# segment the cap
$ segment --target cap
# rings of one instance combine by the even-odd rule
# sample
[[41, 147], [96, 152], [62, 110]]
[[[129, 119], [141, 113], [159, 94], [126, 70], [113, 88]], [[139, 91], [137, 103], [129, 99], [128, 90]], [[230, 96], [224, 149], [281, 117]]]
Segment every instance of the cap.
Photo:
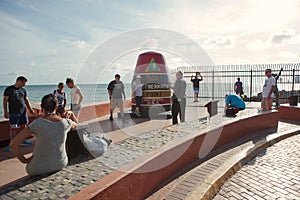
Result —
[[136, 78], [143, 78], [139, 75], [136, 75]]

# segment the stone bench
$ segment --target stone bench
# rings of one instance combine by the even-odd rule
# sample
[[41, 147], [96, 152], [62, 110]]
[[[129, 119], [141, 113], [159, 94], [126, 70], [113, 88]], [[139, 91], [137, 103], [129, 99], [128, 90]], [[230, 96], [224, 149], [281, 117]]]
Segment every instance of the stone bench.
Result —
[[289, 106], [288, 104], [284, 104], [279, 107], [277, 107], [277, 109], [279, 112], [279, 119], [282, 121], [296, 121], [300, 122], [300, 106]]

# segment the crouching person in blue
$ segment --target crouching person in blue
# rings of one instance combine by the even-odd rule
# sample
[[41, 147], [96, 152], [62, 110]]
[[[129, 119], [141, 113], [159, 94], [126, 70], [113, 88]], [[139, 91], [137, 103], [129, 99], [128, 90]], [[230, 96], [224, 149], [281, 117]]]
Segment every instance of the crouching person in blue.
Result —
[[[32, 122], [29, 126], [24, 129], [11, 141], [10, 146], [13, 152], [16, 156], [22, 163], [26, 164], [26, 170], [29, 175], [43, 175], [51, 173], [58, 171], [67, 166], [68, 159], [65, 146], [67, 134], [71, 129], [76, 127], [78, 125], [70, 119], [62, 118], [56, 114], [56, 110], [58, 106], [56, 97], [52, 94], [49, 94], [42, 97], [41, 108], [43, 112], [43, 116], [39, 118]], [[33, 151], [32, 156], [26, 158], [20, 150], [20, 144], [25, 141], [25, 139], [33, 135], [36, 137], [36, 142]]]
[[241, 110], [244, 110], [245, 108], [245, 103], [241, 97], [235, 94], [230, 94], [225, 96], [225, 103], [226, 103], [224, 111], [226, 114], [226, 116], [233, 116]]

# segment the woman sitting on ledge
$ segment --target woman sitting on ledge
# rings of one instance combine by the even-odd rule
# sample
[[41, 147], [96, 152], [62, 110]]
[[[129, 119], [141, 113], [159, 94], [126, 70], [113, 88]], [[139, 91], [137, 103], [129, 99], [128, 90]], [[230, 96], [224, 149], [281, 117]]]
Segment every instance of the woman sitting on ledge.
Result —
[[[58, 171], [67, 166], [68, 162], [68, 158], [66, 152], [65, 146], [67, 134], [71, 129], [76, 127], [78, 125], [70, 119], [66, 119], [56, 115], [57, 104], [57, 100], [53, 94], [48, 94], [42, 98], [41, 107], [43, 114], [42, 118], [37, 119], [22, 131], [11, 141], [10, 146], [13, 152], [16, 156], [22, 163], [26, 163], [26, 170], [29, 175], [42, 175], [52, 173]], [[27, 158], [22, 154], [20, 150], [20, 146], [26, 139], [35, 134], [36, 140], [33, 152], [31, 157]]]

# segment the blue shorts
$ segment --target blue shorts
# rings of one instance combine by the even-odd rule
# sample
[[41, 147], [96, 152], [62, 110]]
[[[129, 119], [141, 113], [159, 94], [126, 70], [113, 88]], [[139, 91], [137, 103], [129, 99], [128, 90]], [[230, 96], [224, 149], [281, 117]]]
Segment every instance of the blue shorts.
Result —
[[74, 108], [76, 107], [80, 104], [71, 104], [71, 110], [76, 116], [77, 117], [81, 109], [81, 106], [77, 107], [79, 108]]
[[199, 88], [195, 87], [194, 88], [194, 93], [199, 93]]
[[28, 116], [26, 112], [22, 113], [24, 114], [10, 114], [10, 115], [9, 119], [11, 128], [20, 128], [20, 125], [24, 124], [28, 124], [29, 120], [28, 121]]

